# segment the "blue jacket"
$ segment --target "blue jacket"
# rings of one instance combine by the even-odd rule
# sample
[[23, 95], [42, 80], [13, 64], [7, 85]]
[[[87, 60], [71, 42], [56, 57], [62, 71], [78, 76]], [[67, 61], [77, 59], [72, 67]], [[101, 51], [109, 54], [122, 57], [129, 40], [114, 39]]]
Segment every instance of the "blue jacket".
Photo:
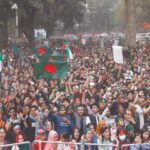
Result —
[[70, 122], [69, 126], [63, 119], [60, 115], [54, 115], [54, 114], [50, 112], [48, 116], [49, 119], [53, 120], [54, 124], [55, 124], [56, 130], [59, 135], [64, 132], [71, 133], [71, 131], [74, 127], [74, 124], [70, 116], [68, 115], [66, 115], [66, 117]]

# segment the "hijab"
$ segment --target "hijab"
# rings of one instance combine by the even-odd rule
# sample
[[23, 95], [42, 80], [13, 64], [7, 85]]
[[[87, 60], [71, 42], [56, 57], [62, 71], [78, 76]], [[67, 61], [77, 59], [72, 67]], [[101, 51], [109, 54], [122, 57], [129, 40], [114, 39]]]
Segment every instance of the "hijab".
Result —
[[[58, 138], [58, 136], [57, 132], [52, 130], [52, 131], [49, 132], [48, 141], [55, 141], [55, 136], [57, 136]], [[55, 147], [53, 143], [47, 143], [45, 149], [43, 150], [55, 150]]]

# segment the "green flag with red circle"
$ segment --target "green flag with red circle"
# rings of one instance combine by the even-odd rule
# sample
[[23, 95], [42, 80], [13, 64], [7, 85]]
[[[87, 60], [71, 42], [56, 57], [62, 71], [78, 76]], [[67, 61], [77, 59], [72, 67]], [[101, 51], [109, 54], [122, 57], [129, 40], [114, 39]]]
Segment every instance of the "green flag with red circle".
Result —
[[47, 59], [51, 56], [52, 52], [50, 47], [43, 45], [45, 46], [40, 46], [36, 48], [33, 48], [33, 51], [39, 59], [41, 61], [49, 60]]
[[34, 73], [37, 79], [38, 78], [44, 78], [46, 79], [55, 78], [59, 79], [57, 78], [62, 78], [66, 76], [69, 70], [70, 66], [69, 67], [68, 62], [64, 61], [59, 61], [51, 60], [47, 61], [49, 60], [45, 61], [41, 63], [37, 63], [33, 64]]

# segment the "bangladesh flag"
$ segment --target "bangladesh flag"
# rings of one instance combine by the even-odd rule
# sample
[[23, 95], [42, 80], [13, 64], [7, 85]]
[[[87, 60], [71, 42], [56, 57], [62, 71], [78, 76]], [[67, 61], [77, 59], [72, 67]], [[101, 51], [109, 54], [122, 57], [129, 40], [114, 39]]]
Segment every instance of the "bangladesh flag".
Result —
[[48, 59], [52, 53], [51, 49], [49, 48], [51, 47], [45, 46], [40, 46], [37, 48], [33, 48], [33, 51], [39, 59], [41, 61], [43, 61], [48, 60]]
[[62, 49], [64, 50], [65, 48], [67, 55], [68, 59], [73, 59], [73, 55], [71, 51], [66, 42], [67, 41], [63, 41], [62, 44], [63, 45]]
[[129, 58], [130, 56], [130, 49], [129, 48], [125, 48], [127, 49], [123, 50], [123, 56]]
[[58, 52], [53, 52], [53, 53], [48, 59], [48, 60], [52, 60], [63, 61], [64, 59], [64, 57]]
[[68, 71], [69, 71], [69, 67], [68, 62], [64, 61], [60, 61], [50, 60], [51, 61], [46, 61], [41, 63], [37, 63], [33, 64], [34, 73], [37, 79], [38, 78], [44, 78], [48, 79], [52, 78], [52, 77], [57, 79], [62, 78], [66, 76]]

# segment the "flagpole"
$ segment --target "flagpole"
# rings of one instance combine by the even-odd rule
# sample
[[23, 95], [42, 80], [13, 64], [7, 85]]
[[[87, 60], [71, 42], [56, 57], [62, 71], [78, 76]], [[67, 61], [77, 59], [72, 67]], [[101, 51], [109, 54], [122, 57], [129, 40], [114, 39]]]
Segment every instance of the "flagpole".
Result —
[[18, 25], [18, 5], [15, 3], [12, 7], [12, 9], [15, 9], [16, 13], [16, 26], [15, 37], [17, 38], [19, 36]]
[[18, 30], [18, 6], [16, 9], [16, 37], [18, 38], [19, 33]]

